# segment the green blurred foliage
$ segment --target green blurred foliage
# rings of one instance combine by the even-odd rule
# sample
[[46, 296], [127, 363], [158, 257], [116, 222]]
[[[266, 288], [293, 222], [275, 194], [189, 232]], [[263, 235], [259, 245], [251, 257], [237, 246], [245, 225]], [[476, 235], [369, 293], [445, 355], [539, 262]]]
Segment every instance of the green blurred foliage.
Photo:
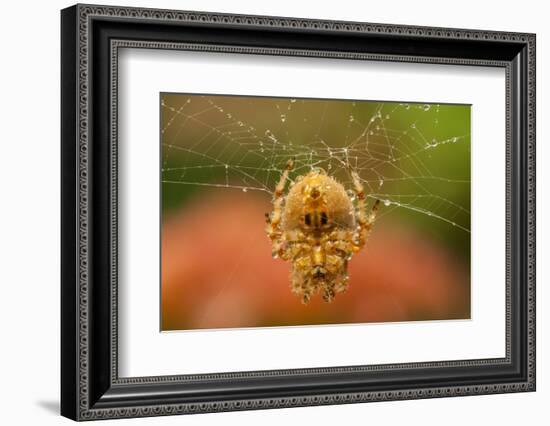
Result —
[[468, 269], [470, 258], [470, 105], [465, 105], [300, 99], [241, 96], [208, 96], [166, 93], [161, 95], [162, 205], [164, 219], [185, 206], [187, 202], [214, 187], [227, 186], [227, 191], [261, 191], [268, 199], [288, 158], [295, 157], [297, 166], [292, 177], [306, 173], [312, 167], [321, 167], [351, 189], [350, 170], [358, 170], [370, 197], [384, 200], [378, 221], [393, 222], [420, 230], [428, 238], [438, 240], [462, 260]]

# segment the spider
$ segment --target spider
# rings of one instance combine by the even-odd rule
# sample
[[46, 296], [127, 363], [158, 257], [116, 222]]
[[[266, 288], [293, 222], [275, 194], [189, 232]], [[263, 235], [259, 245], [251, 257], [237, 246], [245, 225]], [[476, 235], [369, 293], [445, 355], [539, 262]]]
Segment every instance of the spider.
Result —
[[314, 169], [304, 176], [300, 176], [289, 186], [288, 195], [284, 195], [285, 186], [289, 173], [293, 169], [294, 161], [289, 159], [274, 192], [272, 214], [266, 213], [266, 232], [272, 243], [272, 255], [292, 263], [291, 274], [291, 289], [293, 293], [301, 295], [302, 303], [306, 304], [310, 301], [312, 294], [322, 291], [324, 300], [329, 303], [334, 299], [335, 294], [346, 290], [348, 283], [347, 265], [353, 254], [361, 250], [375, 221], [379, 200], [376, 200], [369, 214], [367, 215], [364, 189], [356, 172], [351, 172], [356, 200], [355, 205], [343, 186], [321, 169]]

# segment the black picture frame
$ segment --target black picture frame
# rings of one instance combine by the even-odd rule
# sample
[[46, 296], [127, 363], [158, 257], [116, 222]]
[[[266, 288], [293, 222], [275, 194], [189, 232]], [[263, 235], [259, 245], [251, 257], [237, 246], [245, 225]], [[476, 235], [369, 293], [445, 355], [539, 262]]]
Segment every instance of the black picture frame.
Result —
[[[535, 391], [535, 34], [347, 22], [85, 5], [76, 5], [61, 11], [62, 116], [61, 121], [62, 202], [61, 357], [61, 414], [75, 420], [83, 420], [240, 410], [527, 391]], [[291, 55], [364, 60], [491, 66], [506, 69], [506, 230], [506, 354], [505, 358], [367, 366], [329, 366], [325, 368], [177, 376], [119, 378], [117, 352], [117, 155], [116, 136], [117, 50], [125, 46], [162, 49], [182, 49], [275, 55]]]

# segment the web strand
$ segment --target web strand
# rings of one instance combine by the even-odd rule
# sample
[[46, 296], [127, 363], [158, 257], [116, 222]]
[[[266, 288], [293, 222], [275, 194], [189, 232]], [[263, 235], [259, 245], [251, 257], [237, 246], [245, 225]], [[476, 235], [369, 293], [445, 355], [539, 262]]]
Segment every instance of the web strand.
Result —
[[469, 164], [464, 176], [438, 167], [438, 154], [453, 155], [454, 150], [461, 153], [469, 152], [469, 133], [435, 136], [440, 134], [440, 112], [442, 105], [371, 102], [331, 101], [323, 100], [187, 95], [165, 95], [161, 101], [162, 124], [162, 182], [166, 185], [190, 185], [200, 187], [225, 188], [229, 190], [256, 191], [271, 195], [285, 163], [292, 157], [296, 163], [291, 179], [320, 167], [347, 187], [351, 189], [351, 171], [357, 172], [370, 199], [379, 199], [384, 207], [379, 214], [379, 219], [401, 211], [407, 211], [444, 222], [465, 232], [470, 232], [470, 208], [454, 193], [468, 193], [470, 187]]

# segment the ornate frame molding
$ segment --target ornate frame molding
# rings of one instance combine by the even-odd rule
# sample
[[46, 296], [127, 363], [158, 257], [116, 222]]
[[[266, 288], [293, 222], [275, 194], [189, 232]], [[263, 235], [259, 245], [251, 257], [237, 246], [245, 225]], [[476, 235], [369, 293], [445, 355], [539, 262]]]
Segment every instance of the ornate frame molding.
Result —
[[[63, 189], [74, 194], [65, 196], [63, 208], [67, 215], [74, 213], [74, 229], [67, 225], [65, 230], [63, 258], [64, 266], [74, 262], [63, 281], [63, 290], [76, 305], [69, 307], [67, 299], [62, 300], [63, 332], [63, 353], [66, 358], [76, 355], [69, 366], [63, 365], [62, 413], [74, 419], [82, 420], [299, 406], [527, 391], [535, 390], [535, 38], [533, 34], [314, 20], [276, 17], [235, 15], [133, 8], [78, 5], [64, 11], [63, 46], [65, 73], [74, 74], [73, 88], [65, 90], [63, 110], [66, 118], [72, 117], [69, 108], [74, 109], [74, 130], [64, 128], [63, 149], [69, 151], [63, 159], [64, 177], [73, 178]], [[506, 71], [507, 148], [506, 183], [507, 192], [506, 327], [506, 358], [500, 359], [465, 360], [461, 361], [291, 370], [134, 378], [119, 378], [117, 364], [117, 174], [117, 91], [118, 49], [126, 47], [207, 51], [246, 54], [291, 55], [364, 60], [437, 63], [504, 67]], [[91, 342], [98, 337], [91, 330], [97, 315], [91, 311], [92, 231], [92, 216], [97, 206], [92, 189], [95, 185], [90, 158], [92, 149], [91, 116], [94, 106], [92, 73], [93, 37], [92, 33], [93, 21], [108, 22], [138, 22], [145, 25], [163, 24], [221, 26], [228, 29], [235, 28], [274, 29], [283, 31], [331, 34], [374, 35], [390, 39], [396, 37], [423, 40], [501, 43], [525, 50], [519, 64], [512, 59], [492, 59], [410, 55], [312, 49], [242, 46], [171, 41], [149, 41], [137, 39], [109, 39], [110, 151], [110, 242], [110, 281], [109, 330], [110, 354], [108, 386], [115, 394], [103, 401], [96, 395], [103, 384], [91, 386], [92, 376], [99, 369], [89, 363], [94, 349]], [[328, 376], [332, 374], [415, 369], [434, 369], [512, 364], [513, 323], [518, 315], [512, 308], [512, 299], [518, 291], [512, 287], [513, 266], [510, 261], [513, 254], [512, 240], [525, 252], [525, 362], [522, 379], [501, 382], [370, 391], [335, 392], [306, 395], [275, 396], [263, 398], [238, 398], [187, 402], [125, 403], [117, 392], [129, 386], [153, 386], [238, 379], [276, 377], [301, 377], [311, 374]], [[522, 129], [512, 128], [514, 114], [521, 114], [526, 136], [523, 141], [525, 176], [516, 183], [512, 161], [517, 152], [512, 143]], [[511, 228], [523, 225], [512, 220], [513, 190], [522, 192], [525, 209], [525, 248], [515, 238]], [[518, 96], [518, 90], [524, 90], [524, 106], [513, 104], [512, 99]], [[523, 66], [526, 72], [524, 80], [518, 81], [518, 66]]]

